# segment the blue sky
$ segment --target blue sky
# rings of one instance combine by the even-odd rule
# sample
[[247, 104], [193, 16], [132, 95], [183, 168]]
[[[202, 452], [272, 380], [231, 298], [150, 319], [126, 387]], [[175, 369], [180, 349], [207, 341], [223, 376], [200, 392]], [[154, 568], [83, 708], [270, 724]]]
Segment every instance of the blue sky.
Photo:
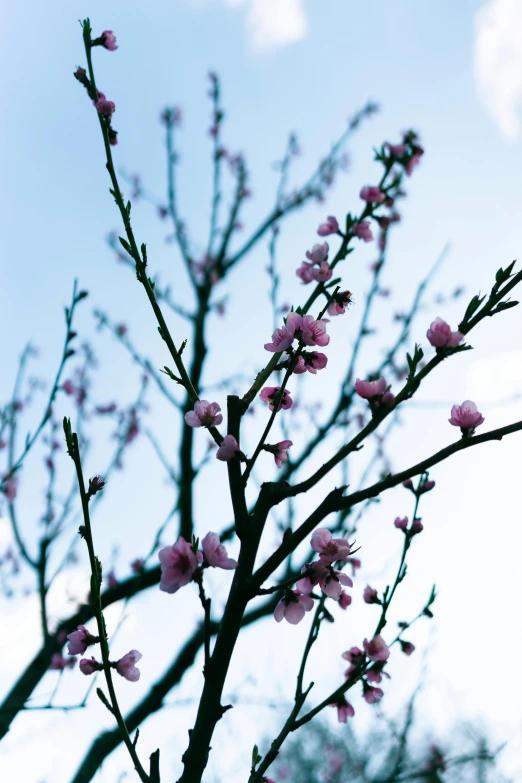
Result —
[[[29, 338], [40, 347], [39, 373], [51, 374], [62, 337], [62, 313], [75, 277], [92, 293], [79, 322], [82, 332], [93, 336], [101, 365], [96, 391], [102, 396], [132, 400], [138, 378], [125, 355], [108, 336], [94, 332], [91, 310], [97, 305], [131, 326], [131, 334], [160, 367], [166, 360], [146, 303], [132, 275], [115, 263], [104, 236], [119, 224], [109, 193], [96, 118], [72, 72], [84, 63], [78, 19], [90, 15], [95, 30], [114, 29], [120, 49], [96, 54], [98, 84], [117, 105], [115, 124], [121, 135], [115, 154], [119, 167], [142, 174], [146, 188], [164, 195], [164, 151], [158, 113], [164, 104], [178, 103], [184, 111], [180, 181], [181, 208], [197, 246], [204, 248], [210, 195], [207, 71], [214, 68], [221, 75], [226, 109], [225, 140], [230, 149], [245, 151], [254, 195], [244, 214], [245, 232], [271, 208], [276, 178], [271, 164], [281, 157], [289, 130], [297, 130], [303, 154], [296, 162], [296, 183], [301, 181], [343, 128], [349, 115], [371, 98], [383, 105], [380, 115], [367, 123], [352, 143], [350, 173], [340, 177], [325, 206], [314, 205], [289, 220], [280, 241], [284, 298], [297, 304], [303, 295], [294, 273], [323, 216], [357, 209], [359, 188], [378, 177], [370, 149], [411, 126], [420, 131], [427, 153], [409, 185], [403, 223], [393, 240], [390, 284], [398, 308], [408, 302], [416, 283], [449, 240], [452, 249], [437, 286], [447, 292], [462, 282], [470, 293], [488, 288], [495, 270], [516, 258], [522, 241], [520, 175], [522, 159], [518, 104], [522, 91], [522, 3], [516, 0], [427, 4], [412, 0], [352, 2], [337, 0], [179, 0], [153, 3], [51, 2], [39, 5], [23, 0], [5, 8], [0, 55], [3, 104], [0, 203], [3, 220], [0, 307], [4, 335], [2, 387], [8, 393], [18, 354]], [[426, 529], [411, 560], [412, 596], [426, 593], [434, 580], [441, 590], [435, 629], [420, 629], [414, 642], [431, 647], [426, 702], [435, 725], [442, 730], [450, 713], [487, 718], [499, 740], [508, 739], [507, 769], [517, 769], [520, 685], [504, 683], [483, 650], [515, 650], [521, 642], [515, 616], [520, 583], [518, 558], [520, 441], [512, 440], [456, 459], [436, 471], [440, 492], [428, 497], [423, 511]], [[482, 327], [473, 339], [476, 349], [443, 369], [422, 393], [425, 401], [477, 399], [491, 428], [521, 418], [520, 402], [494, 407], [495, 401], [522, 390], [521, 312], [512, 311]], [[208, 380], [216, 380], [220, 371], [253, 370], [265, 359], [262, 347], [272, 330], [269, 308], [257, 292], [267, 290], [265, 245], [226, 283], [231, 321], [212, 320], [211, 340], [218, 357], [209, 363]], [[97, 723], [86, 728], [84, 715], [22, 717], [0, 750], [2, 761], [23, 783], [68, 781], [77, 756], [51, 760], [44, 747], [56, 730], [73, 749], [83, 731], [93, 735], [107, 718], [95, 708]], [[171, 500], [159, 477], [150, 475], [147, 458], [130, 457], [129, 481], [106, 500], [100, 543], [107, 558], [116, 540], [114, 519], [125, 525], [120, 568], [139, 551], [143, 529], [149, 533]], [[401, 468], [452, 440], [445, 409], [412, 409], [394, 443], [394, 461]], [[152, 209], [138, 204], [133, 213], [138, 236], [147, 241], [153, 269], [172, 281], [180, 302], [190, 296], [180, 263]], [[144, 610], [159, 612], [156, 595], [140, 599], [121, 632], [122, 646], [143, 646], [142, 682], [125, 700], [142, 691], [169, 658], [169, 650], [152, 641], [154, 627], [142, 619]], [[396, 494], [385, 499], [361, 533], [359, 543], [376, 558], [361, 579], [379, 579], [397, 545], [387, 529], [405, 498]], [[6, 670], [12, 675], [37, 643], [30, 633], [35, 608], [5, 607], [11, 632]], [[292, 672], [291, 650], [302, 629], [276, 628], [269, 637], [288, 667], [271, 685], [275, 694]], [[362, 300], [374, 251], [365, 246], [346, 282]], [[264, 629], [247, 636], [230, 689], [244, 688], [250, 650], [264, 645]], [[258, 739], [255, 722], [239, 710], [219, 737], [227, 741], [241, 728], [247, 749]], [[228, 507], [217, 489], [219, 501], [201, 499], [200, 512], [218, 527], [228, 520]], [[159, 735], [167, 746], [172, 724], [155, 719], [145, 726], [144, 745]], [[332, 323], [332, 354], [341, 362], [350, 334]], [[409, 674], [397, 668], [388, 703], [399, 704], [402, 672], [413, 686], [420, 662]], [[336, 624], [320, 651], [344, 648], [347, 629]], [[28, 739], [45, 760], [36, 774], [31, 757], [21, 758], [21, 745]], [[126, 760], [116, 753], [99, 780], [113, 781]], [[184, 738], [189, 716], [168, 710], [178, 733]], [[165, 419], [166, 448], [175, 449], [177, 425]], [[336, 376], [319, 378], [315, 388], [327, 400]], [[190, 675], [181, 695], [190, 698], [199, 692], [198, 677]], [[85, 573], [78, 569], [66, 587], [81, 592]], [[375, 325], [384, 326], [394, 308], [384, 301]], [[271, 670], [270, 658], [255, 661], [259, 680]], [[134, 491], [143, 470], [155, 491]], [[439, 314], [455, 324], [461, 310], [452, 305]], [[184, 742], [176, 740], [165, 755], [173, 761]], [[184, 338], [182, 322], [171, 319], [178, 341]], [[364, 612], [354, 607], [354, 626], [364, 622]], [[427, 326], [420, 318], [417, 338], [422, 340]], [[186, 623], [195, 607], [187, 597]], [[80, 686], [70, 674], [70, 693]], [[163, 600], [160, 612], [172, 611]]]

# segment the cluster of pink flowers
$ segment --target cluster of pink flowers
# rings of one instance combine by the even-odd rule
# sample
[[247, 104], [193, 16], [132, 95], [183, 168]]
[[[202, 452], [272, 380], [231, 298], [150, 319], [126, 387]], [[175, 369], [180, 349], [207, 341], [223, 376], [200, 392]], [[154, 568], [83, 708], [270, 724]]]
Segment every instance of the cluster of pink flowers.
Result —
[[277, 353], [290, 349], [295, 339], [307, 346], [318, 346], [323, 347], [329, 344], [330, 338], [326, 333], [326, 328], [327, 320], [323, 319], [315, 320], [312, 315], [301, 315], [295, 312], [291, 312], [286, 318], [284, 326], [275, 330], [272, 336], [272, 342], [264, 345], [265, 349], [270, 352]]
[[392, 144], [387, 142], [383, 145], [388, 152], [391, 160], [395, 163], [401, 164], [404, 168], [408, 176], [411, 176], [414, 169], [419, 163], [424, 151], [418, 142], [418, 137], [416, 133], [410, 130], [403, 137], [402, 143]]
[[349, 576], [334, 568], [333, 564], [338, 561], [347, 562], [349, 558], [351, 548], [349, 542], [340, 538], [333, 538], [331, 532], [326, 529], [317, 529], [313, 534], [311, 540], [311, 548], [319, 554], [319, 559], [301, 569], [304, 576], [298, 580], [293, 591], [287, 589], [284, 596], [276, 608], [274, 614], [275, 618], [279, 623], [283, 618], [292, 624], [298, 624], [309, 610], [313, 609], [313, 600], [311, 596], [314, 587], [318, 585], [324, 594], [336, 601], [344, 608], [350, 605], [352, 599], [343, 591], [343, 586], [353, 587], [353, 582]]
[[98, 100], [94, 103], [95, 107], [99, 114], [107, 118], [110, 118], [116, 109], [115, 103], [106, 99], [105, 93], [98, 91]]
[[[140, 676], [140, 670], [134, 665], [142, 658], [142, 654], [136, 650], [131, 650], [117, 661], [110, 663], [110, 666], [116, 670], [118, 674], [131, 682], [135, 682], [139, 680]], [[80, 660], [79, 666], [82, 673], [88, 676], [103, 669], [103, 664], [92, 657], [89, 659], [85, 658]]]
[[[423, 526], [421, 520], [417, 518], [413, 520], [411, 525], [408, 530], [408, 517], [401, 518], [397, 517], [394, 522], [395, 527], [412, 536], [418, 534], [423, 531]], [[424, 489], [424, 491], [429, 491], [432, 487], [427, 488], [429, 489]], [[435, 482], [431, 482], [434, 487]]]
[[216, 533], [208, 532], [202, 540], [202, 552], [188, 542], [181, 535], [174, 545], [161, 549], [158, 554], [161, 570], [160, 590], [172, 594], [192, 581], [199, 566], [205, 567], [210, 566], [228, 570], [237, 568], [237, 562], [228, 557], [226, 549], [221, 543]]
[[383, 203], [386, 199], [386, 194], [380, 190], [380, 188], [376, 186], [366, 186], [361, 189], [360, 194], [360, 198], [368, 203], [377, 204]]
[[327, 261], [329, 247], [327, 242], [320, 244], [315, 244], [311, 251], [307, 251], [306, 255], [309, 261], [303, 261], [301, 266], [297, 269], [296, 274], [302, 280], [303, 284], [307, 284], [313, 281], [320, 282], [326, 282], [331, 279], [333, 273]]
[[384, 377], [381, 376], [378, 380], [372, 381], [357, 379], [355, 385], [355, 391], [360, 397], [367, 400], [373, 413], [383, 407], [394, 405], [395, 397], [389, 390], [389, 387]]

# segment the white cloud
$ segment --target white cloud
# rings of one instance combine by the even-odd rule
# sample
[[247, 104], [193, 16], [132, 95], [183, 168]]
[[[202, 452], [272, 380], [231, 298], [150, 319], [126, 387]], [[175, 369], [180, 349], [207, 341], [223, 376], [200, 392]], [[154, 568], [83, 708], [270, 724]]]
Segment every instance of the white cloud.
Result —
[[[233, 8], [240, 7], [244, 8], [245, 21], [247, 34], [254, 48], [260, 51], [264, 51], [277, 48], [302, 40], [308, 33], [308, 23], [304, 7], [305, 0], [221, 0], [226, 5]], [[204, 0], [191, 0], [197, 4], [201, 4]]]
[[475, 17], [475, 77], [478, 91], [484, 103], [497, 122], [505, 136], [513, 140], [518, 137], [520, 128], [519, 115], [519, 106], [522, 95], [522, 0], [491, 0], [478, 10]]
[[247, 12], [247, 28], [253, 44], [258, 50], [264, 50], [282, 46], [299, 41], [306, 36], [308, 28], [307, 20], [305, 14], [303, 0], [249, 0]]

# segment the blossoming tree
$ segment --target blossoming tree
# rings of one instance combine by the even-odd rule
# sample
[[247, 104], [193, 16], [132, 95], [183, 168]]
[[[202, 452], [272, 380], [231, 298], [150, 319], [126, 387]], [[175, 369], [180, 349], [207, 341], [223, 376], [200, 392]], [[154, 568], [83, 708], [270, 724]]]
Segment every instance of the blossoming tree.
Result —
[[[89, 20], [82, 22], [86, 64], [74, 72], [98, 120], [112, 195], [121, 220], [123, 234], [111, 243], [120, 260], [134, 271], [155, 320], [166, 362], [160, 372], [134, 348], [126, 329], [98, 311], [97, 320], [128, 350], [145, 374], [138, 399], [129, 410], [89, 401], [88, 380], [94, 364], [89, 350], [75, 350], [74, 314], [86, 294], [75, 287], [66, 316], [66, 338], [59, 369], [39, 426], [17, 452], [19, 417], [31, 398], [23, 398], [24, 373], [31, 351], [24, 352], [13, 395], [2, 411], [2, 445], [8, 457], [2, 484], [16, 548], [3, 555], [2, 567], [21, 561], [34, 576], [41, 607], [43, 647], [12, 688], [0, 710], [0, 733], [5, 734], [49, 668], [63, 672], [81, 656], [75, 675], [102, 679], [96, 693], [115, 720], [115, 729], [100, 736], [84, 758], [75, 781], [90, 781], [104, 759], [122, 741], [127, 747], [131, 765], [142, 782], [162, 780], [158, 748], [145, 763], [137, 729], [147, 716], [161, 708], [164, 696], [177, 685], [202, 649], [201, 697], [180, 767], [179, 783], [199, 783], [205, 774], [215, 728], [231, 706], [222, 702], [238, 638], [244, 627], [271, 615], [277, 623], [308, 624], [309, 632], [298, 662], [293, 705], [268, 748], [254, 747], [250, 768], [242, 776], [249, 783], [271, 783], [272, 766], [288, 738], [332, 705], [343, 724], [357, 714], [357, 691], [369, 705], [381, 701], [390, 658], [396, 651], [410, 657], [415, 651], [411, 628], [419, 619], [432, 617], [435, 589], [420, 603], [416, 615], [389, 631], [389, 611], [406, 576], [406, 560], [423, 527], [419, 510], [424, 496], [436, 486], [428, 471], [456, 453], [522, 431], [522, 421], [475, 434], [486, 418], [470, 399], [454, 405], [446, 416], [448, 445], [417, 463], [392, 472], [384, 448], [389, 427], [423, 382], [445, 362], [470, 349], [470, 335], [481, 322], [518, 304], [508, 297], [522, 279], [512, 263], [497, 271], [488, 295], [474, 295], [452, 328], [441, 316], [412, 329], [431, 275], [421, 281], [410, 310], [400, 318], [400, 330], [373, 371], [360, 371], [360, 354], [369, 333], [369, 318], [381, 285], [390, 232], [398, 222], [404, 178], [412, 176], [424, 153], [416, 133], [408, 131], [398, 144], [385, 143], [374, 155], [381, 170], [378, 184], [361, 186], [359, 210], [327, 218], [310, 233], [306, 259], [295, 269], [305, 295], [288, 309], [279, 307], [276, 250], [279, 227], [285, 217], [312, 199], [322, 199], [342, 164], [344, 144], [375, 107], [362, 109], [304, 186], [288, 194], [286, 177], [297, 147], [293, 136], [280, 167], [281, 179], [274, 208], [242, 245], [236, 239], [241, 208], [250, 194], [245, 160], [227, 151], [222, 142], [223, 113], [218, 77], [210, 74], [214, 183], [208, 246], [203, 258], [197, 258], [178, 209], [176, 184], [178, 108], [167, 108], [162, 115], [167, 147], [168, 201], [155, 203], [161, 218], [172, 220], [173, 235], [195, 296], [196, 310], [189, 311], [153, 276], [154, 262], [133, 229], [131, 201], [123, 196], [114, 158], [119, 139], [115, 126], [116, 105], [99, 90], [93, 59], [98, 49], [117, 50], [112, 30], [94, 37]], [[97, 532], [91, 518], [128, 446], [136, 439], [151, 386], [168, 402], [181, 423], [178, 459], [171, 466], [153, 434], [149, 435], [178, 495], [167, 521], [159, 525], [151, 547], [132, 562], [132, 575], [123, 581], [105, 570], [97, 552]], [[228, 393], [225, 411], [207, 390], [203, 399], [208, 314], [223, 308], [216, 295], [220, 285], [263, 238], [269, 238], [271, 295], [277, 326], [266, 330], [265, 359], [254, 378], [225, 383], [242, 386], [242, 393]], [[177, 651], [169, 670], [155, 683], [149, 671], [150, 693], [126, 716], [119, 706], [118, 690], [140, 679], [140, 650], [119, 651], [104, 616], [105, 607], [153, 587], [171, 596], [172, 612], [193, 584], [197, 590], [202, 608], [202, 623]], [[330, 319], [348, 319], [354, 297], [343, 281], [358, 245], [375, 241], [379, 249], [358, 327], [346, 326], [354, 340], [343, 382], [334, 391], [323, 423], [312, 422], [298, 452], [294, 446], [297, 417], [307, 409], [295, 397], [296, 382], [312, 388], [317, 374], [329, 372]], [[369, 501], [402, 484], [411, 499], [411, 513], [392, 520], [403, 549], [389, 584], [383, 591], [356, 583], [361, 558], [354, 535]], [[333, 691], [312, 693], [308, 658], [325, 622], [333, 621], [332, 606], [348, 611], [356, 589], [368, 606], [368, 632], [337, 656], [349, 664]], [[80, 537], [85, 542], [90, 570], [89, 600], [51, 628], [46, 604], [54, 576], [70, 562], [70, 553], [51, 571], [53, 553], [78, 503], [81, 507]], [[43, 436], [49, 479], [46, 516], [36, 555], [23, 535], [15, 511], [25, 459]], [[194, 496], [205, 483], [205, 467], [216, 458], [220, 464], [220, 482], [228, 486], [233, 518], [204, 528], [196, 518]], [[87, 478], [84, 474], [89, 414], [117, 418], [116, 447], [107, 469]], [[62, 443], [59, 425], [62, 394], [76, 401], [75, 425], [67, 415], [62, 422], [66, 448], [74, 466], [75, 482], [57, 514], [55, 455]], [[364, 444], [373, 440], [378, 445], [358, 488], [348, 487], [342, 470]], [[210, 569], [229, 572], [225, 605], [216, 611], [207, 578]], [[249, 413], [256, 402], [265, 422], [255, 446], [248, 447]], [[223, 165], [230, 167], [234, 185], [228, 215], [221, 219]], [[185, 320], [191, 332], [182, 344], [168, 326], [168, 310]], [[195, 441], [204, 430], [212, 441], [199, 465], [195, 465]], [[281, 512], [285, 517], [276, 546], [270, 546], [268, 532]], [[73, 378], [64, 379], [64, 369], [73, 356], [82, 359]], [[277, 481], [266, 481], [264, 473], [272, 458], [280, 472]], [[166, 523], [177, 519], [177, 537], [165, 541]], [[237, 559], [228, 555], [229, 541], [238, 549]], [[319, 452], [327, 458], [319, 467], [312, 462]], [[306, 494], [307, 504], [293, 505]], [[135, 180], [136, 195], [144, 195]]]

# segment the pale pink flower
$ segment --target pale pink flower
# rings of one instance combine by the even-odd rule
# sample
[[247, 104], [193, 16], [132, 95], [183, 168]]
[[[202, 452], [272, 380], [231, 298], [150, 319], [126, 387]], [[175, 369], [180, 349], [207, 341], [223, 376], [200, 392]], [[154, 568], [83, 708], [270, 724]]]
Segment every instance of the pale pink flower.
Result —
[[219, 412], [221, 409], [217, 402], [210, 403], [205, 400], [198, 400], [194, 406], [194, 410], [186, 413], [184, 418], [187, 425], [191, 427], [207, 427], [216, 426], [222, 423], [223, 417]]
[[106, 117], [111, 117], [114, 112], [116, 108], [114, 102], [107, 100], [103, 98], [98, 100], [95, 104], [95, 106], [99, 114]]
[[301, 266], [296, 270], [296, 274], [301, 280], [303, 284], [308, 284], [314, 280], [314, 267], [312, 263], [302, 262]]
[[296, 338], [300, 339], [305, 345], [310, 346], [316, 345], [323, 347], [329, 343], [330, 338], [326, 333], [326, 328], [327, 320], [323, 319], [315, 320], [312, 315], [308, 315], [302, 316], [297, 313], [293, 312], [287, 316], [287, 325], [294, 328]]
[[277, 467], [280, 468], [282, 464], [288, 462], [288, 455], [287, 451], [294, 443], [290, 440], [284, 440], [275, 444], [276, 451], [273, 452], [275, 461]]
[[272, 336], [272, 342], [264, 345], [265, 350], [276, 353], [277, 352], [282, 352], [286, 350], [291, 346], [294, 339], [295, 331], [293, 326], [288, 324], [275, 330]]
[[201, 544], [204, 556], [208, 564], [212, 567], [221, 568], [225, 570], [235, 569], [238, 565], [237, 561], [228, 557], [226, 549], [215, 532], [208, 532], [202, 540]]
[[348, 717], [354, 717], [355, 711], [353, 707], [344, 697], [340, 697], [338, 701], [329, 705], [337, 709], [337, 715], [339, 723], [346, 723]]
[[385, 201], [386, 195], [381, 191], [379, 187], [373, 186], [366, 186], [361, 189], [360, 194], [360, 198], [365, 201], [369, 203], [381, 203]]
[[364, 692], [364, 697], [365, 701], [369, 704], [373, 704], [377, 702], [382, 698], [384, 694], [382, 689], [370, 686], [366, 686]]
[[49, 668], [52, 670], [62, 671], [68, 668], [74, 667], [76, 660], [74, 657], [70, 658], [64, 658], [60, 653], [56, 653], [52, 656]]
[[352, 302], [352, 295], [350, 291], [346, 291], [342, 292], [339, 292], [333, 296], [332, 300], [328, 306], [328, 314], [332, 316], [344, 314], [347, 308]]
[[419, 489], [419, 494], [421, 494], [429, 491], [435, 487], [435, 481], [433, 480], [426, 480]]
[[413, 643], [407, 641], [399, 640], [402, 652], [408, 656], [412, 654], [413, 653], [415, 649], [415, 645], [413, 645]]
[[100, 44], [110, 51], [114, 51], [118, 48], [116, 44], [116, 37], [112, 31], [106, 30], [108, 31], [104, 31], [100, 37], [102, 42]]
[[326, 222], [319, 225], [317, 232], [319, 236], [327, 236], [331, 234], [339, 233], [339, 226], [337, 221], [334, 216], [328, 216]]
[[378, 634], [373, 637], [369, 642], [368, 639], [364, 639], [363, 643], [363, 647], [370, 660], [377, 661], [385, 661], [390, 656], [390, 652], [383, 638]]
[[281, 622], [284, 618], [291, 624], [298, 624], [304, 618], [305, 613], [313, 609], [314, 601], [309, 595], [301, 595], [295, 591], [287, 591], [284, 597], [275, 608], [274, 612], [274, 616], [277, 622]]
[[130, 566], [132, 571], [136, 574], [141, 574], [144, 570], [145, 562], [143, 558], [137, 558], [131, 562]]
[[414, 519], [411, 526], [410, 531], [412, 535], [420, 534], [419, 533], [423, 531], [423, 526], [421, 520], [419, 519]]
[[382, 682], [383, 676], [389, 679], [391, 679], [389, 674], [383, 670], [384, 666], [386, 665], [386, 661], [377, 661], [367, 672], [367, 681], [375, 684], [379, 684]]
[[331, 532], [326, 529], [319, 528], [312, 533], [311, 546], [314, 551], [318, 553], [325, 562], [331, 563], [342, 560], [347, 560], [350, 553], [350, 546], [349, 542], [341, 538], [333, 538]]
[[361, 239], [365, 242], [369, 242], [373, 240], [374, 237], [370, 228], [370, 221], [361, 221], [353, 224], [351, 228], [353, 235]]
[[103, 670], [103, 665], [99, 662], [93, 657], [90, 659], [84, 658], [80, 660], [79, 665], [80, 670], [83, 674], [88, 676], [93, 674], [95, 672]]
[[436, 318], [431, 324], [427, 332], [427, 338], [431, 345], [437, 348], [442, 347], [456, 347], [463, 339], [465, 336], [458, 331], [453, 332], [450, 326], [442, 318]]
[[313, 267], [312, 271], [313, 279], [317, 282], [325, 282], [331, 279], [333, 271], [325, 260], [317, 267]]
[[318, 560], [304, 567], [301, 572], [306, 575], [296, 582], [297, 591], [304, 594], [310, 594], [318, 583], [323, 593], [334, 600], [338, 601], [343, 593], [342, 585], [352, 587], [353, 583], [350, 577], [342, 572], [334, 569], [330, 561], [322, 556]]
[[172, 594], [190, 582], [199, 564], [203, 558], [202, 554], [199, 552], [195, 554], [190, 543], [189, 544], [181, 535], [173, 546], [168, 546], [160, 550], [158, 554], [161, 567], [161, 573], [160, 590]]
[[402, 530], [406, 530], [408, 523], [408, 517], [401, 518], [397, 517], [394, 522], [395, 527]]
[[[274, 411], [275, 399], [281, 388], [282, 387], [264, 387], [259, 394], [261, 400], [269, 404], [269, 410]], [[284, 389], [277, 410], [285, 410], [291, 408], [293, 404], [293, 401], [288, 390]]]
[[387, 142], [383, 145], [389, 152], [391, 157], [398, 158], [402, 157], [406, 152], [406, 146], [403, 144], [391, 144]]
[[142, 658], [142, 654], [136, 650], [131, 650], [116, 662], [116, 671], [124, 678], [131, 682], [135, 682], [139, 680], [140, 676], [140, 670], [134, 665]]
[[349, 606], [351, 605], [352, 601], [352, 597], [347, 593], [343, 590], [340, 595], [339, 598], [339, 606], [344, 610]]
[[221, 461], [229, 461], [236, 457], [240, 453], [239, 445], [235, 437], [229, 434], [224, 437], [216, 452], [216, 458]]
[[358, 395], [364, 399], [370, 400], [381, 395], [385, 394], [387, 387], [387, 381], [381, 376], [377, 381], [369, 381], [357, 379], [355, 385], [355, 390]]
[[363, 598], [364, 602], [368, 604], [372, 604], [376, 603], [377, 604], [381, 603], [378, 594], [377, 590], [368, 585], [367, 585], [363, 592]]
[[484, 422], [484, 418], [477, 408], [476, 404], [470, 400], [466, 400], [460, 405], [454, 405], [451, 410], [451, 417], [449, 421], [453, 426], [457, 426], [464, 430], [473, 430]]
[[349, 677], [356, 668], [363, 662], [364, 658], [364, 652], [359, 648], [354, 646], [347, 651], [343, 653], [341, 657], [349, 662], [350, 664], [349, 668], [345, 672], [345, 676]]
[[419, 163], [422, 155], [424, 154], [424, 150], [422, 148], [418, 147], [416, 151], [412, 156], [407, 163], [405, 167], [407, 175], [410, 176], [415, 168]]
[[327, 242], [324, 242], [319, 244], [315, 244], [312, 248], [312, 250], [306, 252], [306, 257], [314, 264], [320, 264], [325, 261], [329, 250], [329, 246]]
[[294, 369], [294, 374], [300, 374], [307, 371], [313, 374], [316, 374], [318, 370], [324, 369], [327, 365], [328, 359], [325, 354], [318, 352], [304, 352], [299, 355], [298, 360]]
[[68, 651], [70, 655], [83, 655], [86, 651], [87, 647], [96, 643], [99, 641], [98, 637], [92, 636], [85, 626], [81, 625], [76, 630], [67, 636], [68, 641]]

